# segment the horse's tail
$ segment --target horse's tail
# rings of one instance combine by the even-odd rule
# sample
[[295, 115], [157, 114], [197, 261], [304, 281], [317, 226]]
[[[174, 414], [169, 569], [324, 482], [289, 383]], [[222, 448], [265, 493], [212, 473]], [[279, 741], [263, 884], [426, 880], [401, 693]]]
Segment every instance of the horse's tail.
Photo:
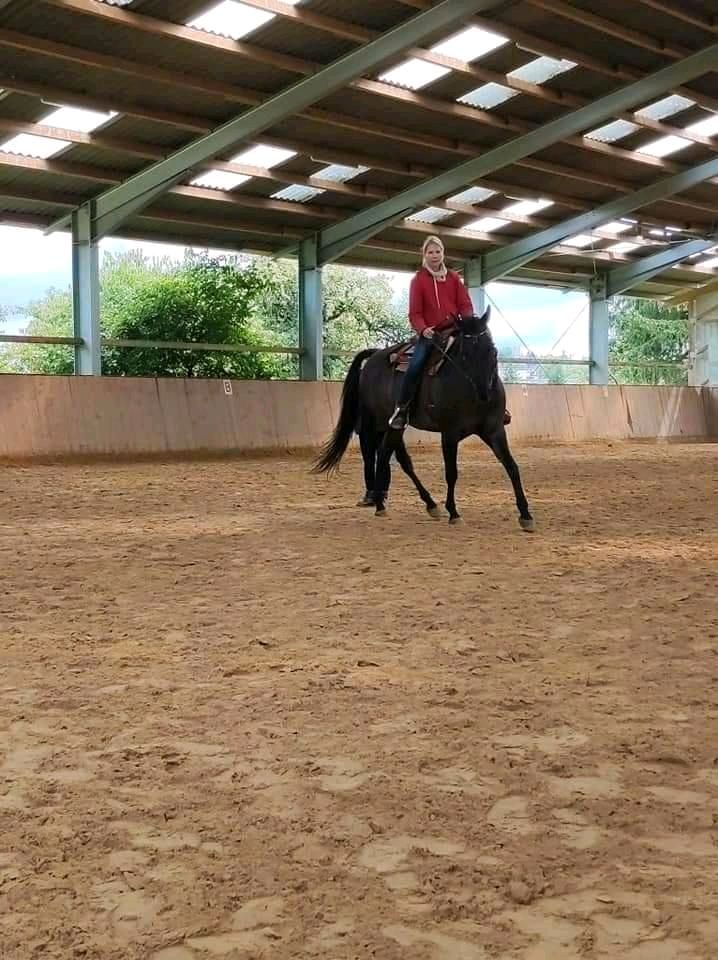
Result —
[[312, 473], [332, 473], [337, 469], [342, 458], [345, 453], [359, 420], [360, 396], [359, 384], [362, 366], [365, 360], [378, 351], [373, 348], [359, 352], [354, 358], [345, 379], [342, 392], [341, 410], [338, 422], [330, 438], [324, 445], [312, 469]]

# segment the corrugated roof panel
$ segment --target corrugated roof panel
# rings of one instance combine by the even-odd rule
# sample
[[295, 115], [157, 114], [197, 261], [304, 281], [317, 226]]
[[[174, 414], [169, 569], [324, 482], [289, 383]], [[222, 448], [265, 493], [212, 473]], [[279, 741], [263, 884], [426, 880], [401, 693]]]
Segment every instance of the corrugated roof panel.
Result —
[[[45, 98], [54, 103], [75, 91], [81, 104], [146, 110], [149, 119], [121, 115], [98, 137], [142, 141], [160, 156], [246, 109], [244, 104], [222, 92], [228, 85], [255, 89], [261, 97], [290, 84], [300, 75], [212, 48], [116, 26], [97, 18], [44, 5], [42, 19], [33, 15], [33, 4], [19, 3], [2, 10], [3, 27], [138, 63], [141, 75], [88, 66], [0, 44], [0, 88], [12, 78], [50, 93]], [[307, 151], [287, 161], [287, 170], [303, 178], [330, 165], [371, 167], [356, 183], [396, 192], [513, 136], [509, 132], [397, 97], [391, 98], [344, 89], [315, 107], [316, 118], [329, 111], [344, 119], [339, 124], [291, 116], [267, 132], [268, 144]], [[513, 23], [525, 32], [520, 49], [512, 40], [481, 56], [481, 68], [540, 81], [550, 79], [553, 87], [594, 100], [617, 85], [613, 72], [587, 69], [580, 64], [580, 53], [637, 71], [657, 69], [666, 57], [559, 15], [551, 15], [525, 0], [518, 0], [479, 19], [507, 37]], [[565, 196], [567, 215], [577, 210], [572, 201], [595, 205], [616, 194], [611, 181], [639, 186], [659, 178], [657, 168], [558, 143], [535, 160], [557, 165], [555, 172], [527, 163], [502, 169], [486, 180], [519, 203], [518, 212], [531, 212], [525, 204], [541, 192], [559, 205]], [[280, 248], [287, 242], [273, 237], [283, 224], [299, 223], [303, 234], [315, 220], [310, 199], [294, 214], [195, 198], [189, 207], [170, 194], [160, 204], [205, 218], [205, 225], [142, 221], [144, 230], [176, 237], [214, 237], [217, 243], [232, 244], [232, 220], [257, 225], [255, 242]], [[251, 35], [251, 43], [318, 62], [328, 62], [357, 45], [350, 40], [278, 15]], [[604, 0], [599, 15], [623, 24], [638, 21], [659, 40], [697, 50], [710, 40], [699, 29], [686, 24], [663, 29], [666, 18], [620, 0]], [[347, 0], [306, 0], [307, 10], [381, 30], [414, 16], [417, 10], [393, 0], [359, 6]], [[7, 173], [6, 191], [83, 197], [104, 190], [103, 182], [15, 168], [0, 168], [0, 178]], [[61, 164], [88, 165], [123, 175], [148, 165], [154, 158], [88, 145], [68, 146]], [[707, 183], [687, 194], [706, 208], [679, 208], [684, 196], [669, 204], [660, 202], [641, 212], [657, 221], [711, 225], [716, 207], [716, 187]], [[495, 114], [540, 123], [563, 112], [561, 106], [523, 93], [493, 107]], [[208, 9], [210, 0], [135, 0], [130, 9], [182, 23]], [[12, 94], [0, 100], [0, 118], [39, 120], [51, 110], [37, 98]], [[453, 103], [478, 82], [465, 74], [450, 70], [425, 90], [425, 95]], [[375, 255], [416, 265], [417, 228], [393, 229], [380, 234], [397, 247]], [[288, 183], [252, 178], [238, 187], [248, 197], [266, 197], [288, 188], [297, 208], [308, 187], [289, 178]], [[458, 29], [446, 36], [430, 36], [424, 44], [471, 60], [477, 52]], [[319, 215], [324, 207], [348, 211], [373, 204], [376, 200], [327, 191], [315, 204]], [[714, 119], [698, 107], [687, 106], [679, 124], [711, 136]], [[590, 262], [579, 254], [575, 257], [543, 258], [542, 268], [565, 272], [575, 267], [590, 275]], [[527, 227], [513, 223], [494, 227], [501, 238], [526, 235]], [[623, 148], [651, 139], [639, 126], [630, 126]], [[150, 81], [147, 71], [158, 68], [178, 75], [178, 82]], [[500, 222], [503, 197], [497, 197], [480, 213]], [[161, 113], [185, 116], [185, 128], [157, 122]], [[711, 96], [710, 78], [696, 78], [689, 88]], [[571, 0], [575, 7], [592, 11], [596, 0]], [[543, 42], [564, 44], [565, 53], [542, 49]], [[370, 247], [348, 254], [349, 258], [373, 257]], [[645, 108], [671, 117], [659, 100]], [[662, 98], [674, 107], [686, 106], [669, 92]], [[553, 70], [570, 62], [579, 65], [558, 75]], [[202, 84], [216, 83], [216, 91], [193, 89]], [[696, 0], [685, 0], [694, 10], [706, 11]], [[710, 153], [700, 147], [692, 147], [692, 157]], [[473, 249], [457, 240], [456, 251]], [[9, 140], [11, 128], [0, 135]]]
[[292, 184], [272, 194], [272, 198], [282, 200], [301, 203], [305, 203], [325, 192], [320, 189], [306, 185]]

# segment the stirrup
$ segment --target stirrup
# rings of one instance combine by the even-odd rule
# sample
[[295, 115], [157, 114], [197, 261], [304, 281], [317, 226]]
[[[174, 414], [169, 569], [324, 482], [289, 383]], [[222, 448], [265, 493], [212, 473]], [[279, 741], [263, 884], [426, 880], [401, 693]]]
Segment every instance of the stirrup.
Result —
[[407, 424], [408, 405], [402, 406], [398, 404], [388, 422], [389, 427], [393, 429], [404, 429]]
[[503, 416], [503, 421], [504, 425], [509, 425], [512, 421], [512, 417], [510, 412], [506, 409]]

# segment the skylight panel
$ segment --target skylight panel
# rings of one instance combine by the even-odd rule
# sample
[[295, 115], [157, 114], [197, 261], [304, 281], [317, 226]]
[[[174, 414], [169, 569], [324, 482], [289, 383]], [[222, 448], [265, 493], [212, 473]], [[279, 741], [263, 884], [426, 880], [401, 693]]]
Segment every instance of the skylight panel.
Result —
[[321, 189], [304, 185], [292, 184], [273, 194], [272, 198], [300, 203], [304, 203], [325, 192]]
[[22, 133], [0, 144], [0, 151], [38, 159], [49, 159], [70, 145], [69, 141], [57, 140], [32, 134]]
[[615, 236], [632, 228], [632, 223], [620, 220], [610, 222], [599, 227], [596, 231], [600, 234], [608, 236]]
[[638, 124], [624, 120], [615, 120], [601, 126], [584, 134], [585, 137], [607, 143], [612, 143], [627, 136], [640, 128]]
[[519, 92], [501, 84], [489, 82], [457, 98], [457, 102], [459, 102], [482, 109], [489, 110], [518, 95]]
[[236, 0], [224, 0], [193, 20], [188, 21], [187, 25], [191, 27], [237, 40], [270, 21], [274, 18], [274, 14], [251, 7]]
[[715, 269], [718, 269], [718, 257], [714, 257], [714, 258], [700, 262], [695, 265], [696, 269], [703, 271], [710, 272]]
[[675, 94], [666, 97], [635, 112], [636, 117], [643, 117], [658, 121], [682, 111], [694, 105], [694, 101], [688, 98]]
[[360, 175], [367, 172], [370, 168], [365, 166], [353, 166], [341, 164], [331, 164], [313, 174], [317, 178], [330, 181], [343, 183]]
[[277, 147], [258, 144], [243, 151], [232, 158], [230, 162], [239, 163], [260, 167], [266, 169], [270, 169], [288, 160], [296, 155], [296, 151]]
[[405, 220], [429, 223], [434, 223], [447, 218], [453, 214], [449, 211], [440, 208], [430, 206], [405, 218]]
[[216, 190], [229, 191], [251, 179], [249, 176], [238, 174], [228, 171], [212, 168], [190, 182], [193, 186], [198, 186]]
[[640, 247], [640, 243], [628, 241], [621, 241], [607, 247], [606, 250], [611, 253], [622, 254], [628, 253]]
[[476, 59], [504, 45], [509, 42], [508, 38], [476, 26], [472, 26], [433, 46], [431, 51], [468, 62]]
[[576, 63], [567, 59], [558, 59], [546, 56], [542, 56], [510, 72], [507, 76], [520, 80], [537, 84], [542, 84], [555, 77], [576, 67]]
[[[237, 0], [223, 0], [199, 16], [187, 22], [188, 26], [236, 40], [242, 38], [275, 18], [276, 14], [255, 8]], [[282, 0], [289, 5], [295, 6], [301, 0]]]
[[706, 118], [691, 124], [685, 128], [686, 132], [699, 135], [710, 137], [718, 134], [718, 114], [712, 114]]
[[379, 80], [398, 86], [414, 90], [424, 87], [451, 72], [448, 68], [415, 58], [411, 58], [379, 76]]
[[477, 204], [496, 194], [496, 191], [478, 186], [473, 186], [461, 192], [448, 198], [448, 202], [471, 205]]
[[585, 234], [579, 234], [563, 241], [561, 245], [566, 246], [580, 248], [584, 248], [594, 243], [594, 239], [591, 235]]
[[[83, 133], [89, 133], [107, 123], [117, 115], [114, 111], [104, 112], [72, 107], [63, 106], [55, 109], [40, 119], [40, 123], [47, 125]], [[71, 145], [70, 141], [61, 140], [30, 134], [20, 134], [0, 144], [0, 150], [38, 159], [49, 159]]]
[[97, 129], [111, 120], [118, 114], [114, 111], [104, 112], [72, 107], [63, 106], [54, 110], [40, 121], [43, 124], [80, 132], [89, 133]]
[[501, 217], [491, 216], [484, 216], [464, 225], [463, 229], [478, 232], [489, 232], [507, 225], [511, 222]]
[[530, 216], [552, 205], [553, 201], [543, 199], [531, 200], [526, 199], [517, 201], [502, 209], [501, 213], [512, 214], [518, 216]]
[[685, 139], [675, 135], [668, 135], [637, 148], [637, 152], [645, 155], [662, 158], [680, 151], [691, 145], [691, 141]]

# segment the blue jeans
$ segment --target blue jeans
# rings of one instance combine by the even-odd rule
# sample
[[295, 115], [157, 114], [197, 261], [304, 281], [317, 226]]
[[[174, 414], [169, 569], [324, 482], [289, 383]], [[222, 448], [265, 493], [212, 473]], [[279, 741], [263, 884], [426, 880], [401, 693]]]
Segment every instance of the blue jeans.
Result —
[[432, 341], [421, 335], [416, 344], [401, 386], [398, 402], [398, 406], [405, 406], [411, 402], [418, 388], [424, 369], [433, 349]]

